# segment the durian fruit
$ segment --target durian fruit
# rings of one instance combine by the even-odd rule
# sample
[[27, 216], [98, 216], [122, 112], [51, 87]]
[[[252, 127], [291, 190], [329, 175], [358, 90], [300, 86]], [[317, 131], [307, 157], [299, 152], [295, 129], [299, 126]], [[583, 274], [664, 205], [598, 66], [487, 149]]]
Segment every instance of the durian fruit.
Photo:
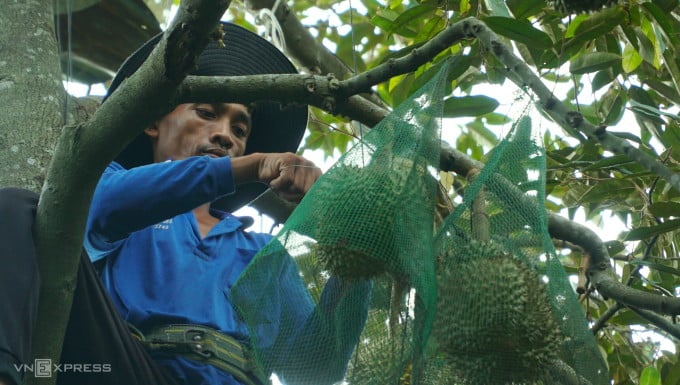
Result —
[[581, 13], [594, 12], [606, 7], [617, 4], [619, 0], [549, 0], [549, 4], [556, 10], [566, 13]]
[[331, 170], [317, 182], [316, 191], [326, 191], [323, 202], [312, 215], [316, 221], [314, 232], [315, 243], [311, 249], [321, 263], [330, 274], [346, 278], [372, 278], [385, 271], [388, 260], [396, 254], [394, 236], [395, 212], [399, 207], [395, 201], [395, 192], [399, 186], [399, 175], [389, 170], [368, 165], [363, 168], [352, 166], [337, 167]]
[[500, 384], [536, 384], [557, 356], [563, 338], [552, 312], [546, 288], [539, 275], [526, 262], [503, 250], [499, 243], [472, 241], [452, 253], [442, 266], [438, 279], [438, 298], [437, 313], [433, 328], [433, 335], [436, 339], [440, 350], [450, 358], [456, 377], [462, 378], [461, 383], [493, 385]]

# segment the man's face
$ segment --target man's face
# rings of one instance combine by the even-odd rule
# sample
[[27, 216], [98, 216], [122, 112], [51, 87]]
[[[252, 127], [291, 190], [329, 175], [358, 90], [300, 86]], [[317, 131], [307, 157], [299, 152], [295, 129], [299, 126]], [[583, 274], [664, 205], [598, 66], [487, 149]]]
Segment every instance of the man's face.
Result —
[[151, 127], [147, 128], [144, 132], [153, 140], [154, 162], [161, 162], [169, 159], [178, 160], [193, 156], [205, 156], [220, 157], [227, 156], [236, 157], [244, 154], [246, 143], [251, 130], [251, 117], [247, 107], [241, 104], [225, 103], [203, 104], [190, 103], [179, 105]]

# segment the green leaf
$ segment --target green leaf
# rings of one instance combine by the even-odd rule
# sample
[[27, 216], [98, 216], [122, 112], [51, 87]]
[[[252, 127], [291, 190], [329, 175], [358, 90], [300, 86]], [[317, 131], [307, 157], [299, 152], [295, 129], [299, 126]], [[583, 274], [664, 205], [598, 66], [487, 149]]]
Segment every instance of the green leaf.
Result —
[[[465, 55], [455, 55], [450, 61], [450, 69], [447, 75], [447, 81], [451, 82], [455, 80], [467, 70], [470, 66], [471, 60], [469, 56]], [[419, 89], [440, 71], [442, 65], [448, 62], [447, 60], [440, 60], [426, 70], [416, 78], [415, 82], [411, 86], [411, 92], [414, 92]]]
[[507, 17], [491, 16], [482, 19], [487, 25], [491, 29], [498, 34], [527, 45], [534, 48], [545, 49], [549, 49], [553, 43], [549, 36], [546, 33], [535, 28], [527, 20], [519, 20]]
[[627, 310], [629, 311], [621, 311], [617, 312], [615, 316], [611, 318], [612, 323], [619, 325], [646, 325], [647, 321], [638, 315], [634, 312]]
[[[631, 110], [645, 115], [650, 118], [657, 118], [662, 115], [674, 120], [680, 120], [680, 116], [674, 114], [659, 110], [658, 108], [648, 105], [640, 103], [634, 100], [630, 101], [631, 106]], [[662, 123], [666, 122], [661, 121]]]
[[680, 219], [673, 219], [658, 225], [645, 227], [641, 227], [636, 229], [631, 230], [626, 236], [624, 240], [626, 241], [641, 240], [645, 239], [671, 231], [675, 230], [680, 228]]
[[496, 100], [487, 96], [479, 95], [475, 95], [474, 96], [452, 97], [445, 100], [444, 109], [444, 116], [449, 118], [467, 116], [477, 116], [486, 114], [494, 111], [499, 104], [500, 103]]
[[564, 52], [571, 53], [580, 48], [587, 41], [594, 39], [611, 31], [625, 20], [626, 14], [622, 7], [617, 6], [611, 8], [605, 9], [590, 16], [581, 22], [574, 30], [574, 37], [566, 42], [564, 46]]
[[583, 171], [590, 171], [620, 166], [626, 164], [632, 163], [631, 159], [626, 155], [613, 155], [615, 156], [608, 157], [596, 162], [589, 166], [583, 168]]
[[491, 12], [494, 15], [506, 17], [511, 17], [510, 13], [503, 0], [485, 0], [487, 7]]
[[666, 273], [680, 276], [680, 270], [671, 267], [666, 265], [645, 260], [636, 259], [631, 261], [630, 260], [630, 264], [635, 266], [639, 265], [646, 266], [657, 271]]
[[511, 11], [516, 19], [524, 19], [537, 14], [543, 10], [544, 4], [543, 0], [507, 0], [507, 6]]
[[375, 14], [371, 19], [371, 23], [385, 31], [390, 30], [393, 23], [393, 21], [385, 17], [378, 14]]
[[601, 113], [604, 117], [601, 123], [608, 126], [612, 126], [619, 122], [623, 115], [627, 99], [626, 94], [619, 89], [611, 88], [601, 99], [599, 109]]
[[577, 29], [581, 23], [588, 19], [588, 15], [584, 14], [580, 14], [573, 18], [573, 19], [567, 26], [567, 30], [565, 31], [564, 36], [566, 38], [573, 38], [575, 35]]
[[[413, 84], [415, 80], [415, 75], [412, 73], [408, 73], [395, 85], [391, 89], [390, 93], [392, 97], [392, 101], [395, 106], [400, 104], [407, 99], [410, 93]], [[392, 80], [389, 84], [392, 86]]]
[[680, 105], [680, 95], [677, 89], [669, 86], [665, 84], [657, 79], [651, 78], [646, 78], [644, 82], [650, 87], [657, 92], [667, 98], [674, 103]]
[[467, 14], [467, 13], [471, 8], [472, 7], [469, 0], [460, 0], [459, 10], [461, 14]]
[[635, 186], [628, 181], [620, 179], [610, 179], [601, 182], [588, 189], [580, 198], [580, 203], [581, 205], [589, 203], [593, 203], [599, 205], [605, 202], [613, 200], [624, 200], [635, 192]]
[[622, 66], [625, 73], [630, 73], [637, 69], [642, 62], [643, 58], [632, 45], [626, 45], [623, 52], [622, 61]]
[[507, 124], [511, 122], [511, 118], [506, 115], [505, 115], [498, 113], [492, 113], [484, 115], [484, 117], [486, 124], [491, 125], [502, 125]]
[[651, 214], [657, 217], [672, 217], [670, 216], [680, 217], [680, 203], [671, 201], [669, 202], [658, 202], [651, 204], [648, 208]]
[[610, 68], [598, 72], [593, 78], [591, 85], [592, 91], [594, 92], [600, 89], [606, 85], [612, 82], [616, 77], [612, 69]]
[[663, 133], [662, 139], [663, 143], [665, 143], [667, 148], [672, 148], [671, 152], [672, 156], [676, 159], [680, 159], [680, 126], [677, 121], [673, 121]]
[[389, 34], [405, 30], [411, 31], [419, 27], [409, 25], [415, 21], [419, 21], [430, 18], [432, 13], [437, 9], [430, 5], [416, 5], [416, 6], [408, 9], [398, 16], [387, 31]]
[[655, 43], [641, 30], [643, 29], [639, 28], [635, 28], [634, 32], [637, 37], [639, 48], [638, 52], [643, 59], [657, 69], [659, 64], [656, 56]]
[[484, 145], [493, 146], [497, 144], [498, 140], [497, 136], [482, 123], [479, 118], [465, 126], [470, 130], [470, 132], [477, 141], [479, 143]]
[[664, 12], [670, 12], [674, 10], [678, 5], [678, 0], [653, 0], [652, 2], [656, 5]]
[[607, 52], [593, 52], [584, 54], [578, 57], [570, 63], [570, 72], [574, 74], [581, 74], [599, 71], [613, 66], [616, 64], [621, 62], [621, 57], [620, 55]]
[[371, 19], [371, 23], [389, 33], [389, 34], [396, 33], [404, 37], [413, 38], [417, 35], [417, 31], [403, 24], [403, 22], [400, 26], [398, 20], [401, 15], [392, 10], [384, 9], [380, 9]]
[[678, 32], [676, 28], [677, 22], [671, 15], [665, 12], [655, 4], [651, 2], [643, 2], [641, 5], [645, 10], [657, 23], [660, 26], [667, 41], [671, 43], [671, 46], [676, 47], [680, 44], [680, 41], [677, 36]]

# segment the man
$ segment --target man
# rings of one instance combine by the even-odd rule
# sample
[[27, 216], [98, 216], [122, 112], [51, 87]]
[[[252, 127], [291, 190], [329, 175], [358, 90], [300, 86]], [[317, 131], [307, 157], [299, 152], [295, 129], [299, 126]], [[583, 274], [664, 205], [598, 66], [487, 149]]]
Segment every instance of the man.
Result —
[[[307, 108], [295, 107], [282, 108], [278, 103], [263, 102], [250, 106], [234, 103], [184, 103], [149, 127], [126, 148], [104, 172], [93, 197], [85, 239], [86, 258], [81, 261], [73, 307], [63, 347], [62, 361], [72, 369], [58, 368], [60, 385], [88, 384], [263, 384], [272, 370], [284, 379], [304, 383], [332, 383], [340, 380], [366, 317], [365, 310], [356, 315], [352, 339], [329, 338], [333, 343], [314, 353], [320, 364], [315, 374], [307, 372], [294, 351], [307, 348], [317, 349], [305, 335], [335, 334], [333, 329], [319, 320], [318, 314], [342, 301], [346, 295], [368, 299], [369, 286], [366, 282], [350, 283], [330, 280], [317, 310], [310, 299], [298, 302], [303, 305], [287, 313], [300, 327], [300, 338], [280, 341], [275, 334], [257, 337], [263, 348], [285, 351], [278, 366], [258, 370], [253, 366], [250, 342], [252, 330], [242, 323], [229, 300], [229, 291], [259, 249], [272, 239], [269, 235], [246, 232], [249, 221], [229, 214], [269, 187], [285, 199], [299, 201], [322, 173], [309, 161], [294, 154], [305, 128]], [[201, 54], [194, 74], [204, 76], [296, 72], [291, 63], [271, 44], [241, 27], [224, 23], [224, 49], [212, 42]], [[0, 315], [0, 354], [0, 376], [5, 370], [5, 382], [19, 382], [22, 373], [15, 369], [28, 362], [31, 330], [24, 324], [17, 342], [6, 336], [5, 327], [16, 327], [20, 320], [35, 322], [36, 278], [22, 284], [30, 294], [29, 311], [15, 301], [7, 306], [9, 316]], [[22, 218], [21, 226], [13, 219], [13, 227], [30, 226], [34, 197], [18, 190], [0, 193], [0, 209], [7, 218]], [[158, 36], [133, 54], [120, 69], [109, 90], [109, 95], [142, 64], [158, 40]], [[286, 292], [309, 297], [290, 256], [279, 274], [287, 284]], [[18, 256], [35, 271], [34, 251], [25, 243], [0, 254], [0, 260], [5, 266]], [[100, 283], [89, 260], [100, 268]], [[0, 226], [12, 226], [7, 219]], [[88, 371], [81, 365], [90, 364]]]

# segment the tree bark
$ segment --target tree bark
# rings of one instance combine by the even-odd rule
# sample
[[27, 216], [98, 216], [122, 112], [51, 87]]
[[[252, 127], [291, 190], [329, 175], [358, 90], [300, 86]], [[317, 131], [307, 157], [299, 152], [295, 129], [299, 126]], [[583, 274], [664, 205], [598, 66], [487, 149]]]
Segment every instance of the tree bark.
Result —
[[62, 84], [52, 10], [52, 0], [5, 0], [0, 11], [0, 187], [13, 186], [22, 187], [37, 191], [41, 188], [48, 165], [63, 122], [66, 95]]

